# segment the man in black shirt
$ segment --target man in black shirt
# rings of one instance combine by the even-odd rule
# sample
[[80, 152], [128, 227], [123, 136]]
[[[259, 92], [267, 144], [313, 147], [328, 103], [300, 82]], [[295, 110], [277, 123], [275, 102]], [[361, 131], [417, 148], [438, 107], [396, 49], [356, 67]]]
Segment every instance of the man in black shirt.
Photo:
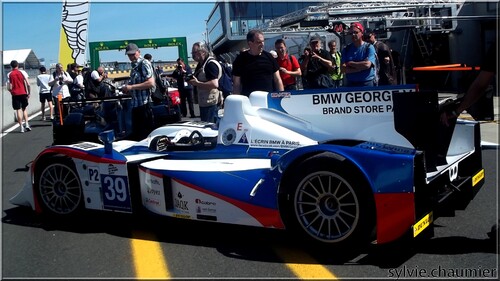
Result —
[[270, 53], [264, 50], [264, 34], [259, 30], [251, 30], [247, 35], [247, 42], [249, 46], [249, 50], [241, 52], [236, 58], [233, 64], [233, 68], [232, 72], [233, 78], [233, 94], [242, 94], [248, 96], [254, 91], [264, 91], [271, 92], [275, 90], [280, 91], [284, 90], [279, 71], [279, 66], [277, 62]]
[[310, 47], [312, 51], [309, 56], [305, 56], [301, 64], [301, 68], [307, 80], [307, 85], [306, 87], [310, 89], [334, 87], [334, 83], [329, 74], [329, 69], [332, 65], [332, 58], [329, 52], [321, 48], [321, 37], [316, 35], [311, 37], [310, 42]]
[[397, 82], [395, 72], [395, 67], [393, 58], [389, 47], [384, 43], [376, 39], [375, 31], [366, 29], [364, 36], [364, 41], [373, 45], [375, 49], [377, 55], [379, 67], [378, 68], [378, 85], [396, 85]]

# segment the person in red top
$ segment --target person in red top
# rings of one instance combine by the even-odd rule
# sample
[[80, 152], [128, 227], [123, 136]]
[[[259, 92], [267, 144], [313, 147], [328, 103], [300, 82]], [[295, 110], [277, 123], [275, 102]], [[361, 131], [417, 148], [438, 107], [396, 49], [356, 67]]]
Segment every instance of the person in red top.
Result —
[[276, 58], [279, 66], [280, 66], [280, 76], [284, 86], [284, 90], [298, 90], [296, 82], [296, 77], [301, 77], [302, 73], [300, 67], [300, 65], [296, 57], [288, 54], [287, 48], [284, 39], [277, 39], [275, 42], [275, 50], [277, 51], [278, 57]]
[[[28, 100], [30, 93], [30, 86], [29, 82], [26, 77], [18, 68], [19, 66], [17, 60], [12, 60], [10, 64], [12, 68], [12, 71], [8, 73], [8, 90], [12, 96], [12, 106], [16, 113], [18, 123], [20, 127], [20, 132], [24, 133], [25, 130], [30, 132], [31, 128], [28, 122], [28, 115], [26, 109], [28, 105]], [[25, 127], [23, 127], [23, 117], [25, 122]]]

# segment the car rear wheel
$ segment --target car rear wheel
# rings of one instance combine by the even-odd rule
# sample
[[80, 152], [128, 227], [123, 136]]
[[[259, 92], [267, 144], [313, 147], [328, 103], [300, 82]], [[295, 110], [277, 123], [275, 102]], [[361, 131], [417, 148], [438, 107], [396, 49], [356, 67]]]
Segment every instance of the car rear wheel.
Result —
[[337, 159], [323, 155], [309, 158], [300, 165], [292, 174], [293, 179], [287, 182], [288, 187], [285, 197], [285, 209], [283, 215], [286, 227], [314, 242], [321, 245], [348, 246], [366, 244], [372, 236], [374, 228], [374, 210], [369, 187], [357, 171], [353, 167], [349, 168]]
[[36, 180], [37, 191], [43, 210], [47, 212], [51, 215], [62, 216], [71, 216], [81, 210], [83, 202], [83, 196], [81, 184], [78, 176], [75, 170], [74, 165], [69, 159], [62, 157], [55, 157], [48, 159], [39, 164], [37, 182]]

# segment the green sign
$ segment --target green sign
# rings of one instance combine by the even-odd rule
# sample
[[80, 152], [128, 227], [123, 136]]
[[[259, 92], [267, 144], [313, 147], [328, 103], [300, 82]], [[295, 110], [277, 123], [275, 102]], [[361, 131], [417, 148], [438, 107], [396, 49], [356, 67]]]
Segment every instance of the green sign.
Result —
[[99, 51], [117, 50], [125, 50], [126, 46], [130, 43], [135, 43], [140, 49], [145, 48], [175, 47], [177, 47], [179, 56], [181, 58], [186, 62], [188, 61], [187, 42], [186, 37], [175, 37], [173, 38], [161, 38], [149, 39], [127, 40], [110, 41], [92, 42], [89, 43], [90, 57], [90, 63], [92, 68], [96, 69], [100, 64]]

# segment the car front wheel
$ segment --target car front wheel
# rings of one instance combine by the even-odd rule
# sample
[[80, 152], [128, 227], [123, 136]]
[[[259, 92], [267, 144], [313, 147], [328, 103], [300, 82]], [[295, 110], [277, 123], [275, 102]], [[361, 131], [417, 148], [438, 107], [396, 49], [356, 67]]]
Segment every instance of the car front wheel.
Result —
[[44, 161], [42, 161], [36, 183], [39, 198], [43, 208], [47, 212], [52, 215], [61, 216], [69, 216], [78, 212], [81, 208], [83, 201], [83, 197], [81, 185], [78, 175], [75, 171], [73, 163], [69, 159], [61, 157], [55, 157]]

